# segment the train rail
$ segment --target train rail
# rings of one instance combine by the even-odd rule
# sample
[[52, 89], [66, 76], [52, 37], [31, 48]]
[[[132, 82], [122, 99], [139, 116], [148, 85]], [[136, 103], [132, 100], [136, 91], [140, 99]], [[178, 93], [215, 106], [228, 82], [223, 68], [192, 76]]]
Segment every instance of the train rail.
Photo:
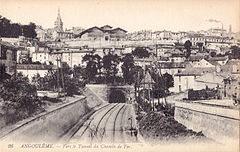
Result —
[[125, 115], [127, 114], [126, 111], [129, 110], [129, 105], [124, 103], [112, 103], [109, 107], [99, 110], [101, 111], [96, 111], [96, 113], [92, 115], [90, 119], [74, 134], [70, 140], [71, 143], [84, 141], [88, 143], [103, 142], [109, 142], [113, 143], [117, 141], [118, 142], [124, 142], [124, 128], [125, 130], [124, 124], [125, 124], [123, 119], [127, 120], [126, 116]]

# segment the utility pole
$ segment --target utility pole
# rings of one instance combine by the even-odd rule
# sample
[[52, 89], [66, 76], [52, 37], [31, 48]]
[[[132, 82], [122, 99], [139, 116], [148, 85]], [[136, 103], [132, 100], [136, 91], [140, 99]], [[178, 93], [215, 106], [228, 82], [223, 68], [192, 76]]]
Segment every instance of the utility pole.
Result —
[[158, 97], [157, 95], [158, 101], [158, 106], [160, 104], [159, 95], [159, 90], [160, 92], [159, 85], [159, 76], [160, 76], [159, 72], [158, 65], [156, 66], [157, 68], [157, 87], [158, 95], [157, 93]]
[[151, 99], [152, 101], [153, 106], [152, 104], [152, 109], [154, 112], [154, 99], [151, 98], [150, 87], [152, 90], [153, 85], [152, 84], [152, 78], [150, 74], [150, 80], [149, 89], [149, 93], [150, 105], [151, 103]]
[[139, 94], [140, 80], [140, 74], [138, 70], [138, 72], [137, 75], [138, 73], [137, 80], [137, 88], [136, 86], [137, 90], [137, 95], [139, 98]]
[[144, 61], [144, 68], [143, 66], [144, 70], [143, 74], [144, 76], [144, 84], [143, 88], [144, 92], [143, 93], [143, 98], [145, 102], [145, 75], [146, 77], [145, 68], [145, 58], [143, 59]]
[[58, 97], [60, 95], [60, 91], [59, 90], [60, 86], [59, 79], [60, 75], [59, 77], [59, 62], [60, 60], [57, 56], [56, 62], [57, 60], [57, 85]]

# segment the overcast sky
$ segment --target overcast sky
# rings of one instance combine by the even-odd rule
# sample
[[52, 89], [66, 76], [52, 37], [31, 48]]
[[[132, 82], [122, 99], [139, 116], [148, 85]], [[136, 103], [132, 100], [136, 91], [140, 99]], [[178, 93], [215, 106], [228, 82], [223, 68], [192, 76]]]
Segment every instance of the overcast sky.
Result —
[[76, 0], [9, 0], [0, 0], [0, 15], [9, 18], [12, 22], [16, 22], [24, 24], [28, 24], [29, 22], [33, 22], [46, 28], [50, 28], [54, 26], [54, 21], [56, 20], [58, 7], [59, 9], [60, 7], [62, 20], [64, 24], [64, 28], [69, 28], [76, 26], [87, 28], [94, 26], [102, 26], [107, 24], [116, 27], [120, 27], [130, 32], [144, 29], [159, 30], [163, 30], [163, 29], [175, 31], [204, 30], [214, 27], [221, 27], [221, 23], [210, 23], [205, 20], [212, 19], [220, 20], [223, 24], [225, 29], [229, 30], [229, 26], [231, 23], [233, 32], [240, 31], [240, 0], [130, 0]]

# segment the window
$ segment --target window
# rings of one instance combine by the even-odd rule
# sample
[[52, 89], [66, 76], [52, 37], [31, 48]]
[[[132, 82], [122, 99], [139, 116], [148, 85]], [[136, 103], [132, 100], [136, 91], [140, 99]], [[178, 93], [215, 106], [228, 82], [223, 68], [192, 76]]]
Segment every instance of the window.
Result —
[[181, 92], [181, 85], [179, 85], [179, 92]]

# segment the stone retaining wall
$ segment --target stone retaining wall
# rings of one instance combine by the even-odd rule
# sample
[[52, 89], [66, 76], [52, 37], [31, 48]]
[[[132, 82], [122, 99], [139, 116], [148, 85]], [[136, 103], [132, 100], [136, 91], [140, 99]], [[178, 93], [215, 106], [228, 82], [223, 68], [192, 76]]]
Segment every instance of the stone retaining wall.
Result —
[[228, 139], [235, 140], [239, 140], [239, 125], [240, 121], [239, 116], [239, 110], [237, 109], [233, 109], [221, 107], [219, 107], [211, 105], [206, 105], [197, 103], [187, 102], [176, 102], [175, 105], [175, 113], [174, 117], [178, 122], [183, 124], [184, 125], [188, 128], [198, 132], [202, 131], [204, 135], [217, 141], [223, 143]]
[[[5, 131], [1, 133], [0, 134], [0, 138], [1, 138], [3, 142], [11, 140], [11, 142], [18, 142], [22, 141], [27, 142], [42, 142], [40, 141], [49, 142], [54, 142], [58, 140], [62, 136], [72, 127], [77, 123], [80, 118], [86, 114], [94, 107], [95, 107], [103, 102], [100, 100], [90, 101], [85, 98], [87, 97], [82, 97], [72, 101], [64, 104], [60, 106], [43, 113], [40, 114], [32, 118], [27, 119], [12, 126], [11, 125], [11, 129], [5, 129]], [[91, 94], [88, 95], [91, 96]]]

